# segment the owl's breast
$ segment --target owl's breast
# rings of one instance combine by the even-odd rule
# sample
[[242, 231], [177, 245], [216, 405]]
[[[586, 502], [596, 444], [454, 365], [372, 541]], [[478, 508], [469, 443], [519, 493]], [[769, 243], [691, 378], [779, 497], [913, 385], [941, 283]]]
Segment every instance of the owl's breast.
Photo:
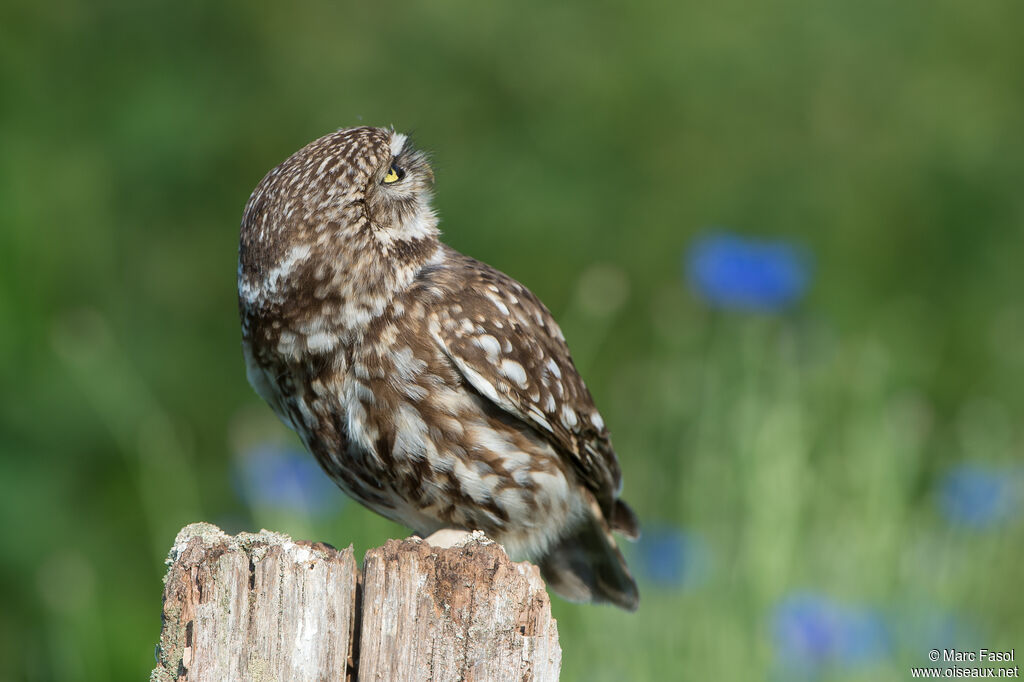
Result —
[[442, 527], [479, 528], [530, 555], [551, 540], [546, 530], [576, 513], [574, 496], [569, 493], [573, 477], [562, 457], [535, 430], [474, 390], [429, 333], [430, 311], [413, 303], [398, 304], [369, 324], [365, 333], [337, 353], [301, 353], [295, 358], [292, 338], [279, 335], [277, 343], [251, 343], [245, 351], [252, 384], [288, 425], [295, 429], [329, 475], [342, 489], [377, 512], [424, 534]]

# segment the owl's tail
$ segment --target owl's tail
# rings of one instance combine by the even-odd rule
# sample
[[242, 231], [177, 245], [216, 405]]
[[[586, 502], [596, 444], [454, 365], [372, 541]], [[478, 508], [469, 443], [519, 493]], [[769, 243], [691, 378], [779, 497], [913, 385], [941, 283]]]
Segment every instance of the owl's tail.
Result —
[[[610, 528], [596, 502], [591, 501], [589, 513], [574, 531], [552, 546], [541, 560], [539, 566], [548, 586], [565, 599], [576, 602], [610, 603], [630, 611], [635, 611], [640, 603], [637, 586], [615, 541]], [[638, 535], [637, 519], [623, 502], [617, 502], [612, 525], [632, 539]], [[629, 520], [628, 524], [621, 521]]]

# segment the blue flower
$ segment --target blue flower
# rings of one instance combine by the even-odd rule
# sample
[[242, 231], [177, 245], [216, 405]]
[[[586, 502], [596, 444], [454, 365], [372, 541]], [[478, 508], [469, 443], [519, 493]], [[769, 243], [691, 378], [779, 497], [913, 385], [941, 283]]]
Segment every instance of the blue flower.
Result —
[[805, 293], [810, 281], [809, 259], [803, 250], [787, 242], [761, 240], [725, 233], [714, 233], [698, 238], [691, 246], [686, 256], [686, 272], [690, 285], [698, 296], [711, 306], [721, 308], [772, 312], [784, 309], [796, 303]]
[[1013, 517], [1018, 510], [1021, 478], [1012, 471], [984, 467], [978, 464], [965, 463], [953, 468], [943, 478], [939, 487], [938, 504], [944, 516], [953, 523], [974, 528], [981, 528], [994, 525]]
[[337, 511], [346, 498], [320, 468], [311, 454], [295, 448], [283, 447], [277, 444], [265, 443], [241, 454], [237, 462], [237, 474], [241, 492], [250, 505], [315, 515], [325, 515]]
[[868, 607], [839, 603], [823, 595], [802, 593], [789, 596], [776, 607], [773, 619], [773, 631], [776, 650], [781, 668], [793, 672], [812, 673], [825, 666], [836, 665], [853, 666], [874, 662], [887, 656], [891, 648], [889, 634], [881, 615]]
[[706, 545], [699, 536], [669, 526], [657, 526], [645, 529], [637, 546], [638, 562], [643, 575], [654, 583], [669, 587], [692, 586], [700, 581], [704, 577], [709, 561], [709, 552]]

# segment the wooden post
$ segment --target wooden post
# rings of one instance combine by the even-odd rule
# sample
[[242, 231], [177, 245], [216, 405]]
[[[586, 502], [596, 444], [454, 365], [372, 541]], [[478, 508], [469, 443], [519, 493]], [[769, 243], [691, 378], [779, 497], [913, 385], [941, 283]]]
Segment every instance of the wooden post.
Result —
[[198, 523], [183, 528], [170, 551], [163, 600], [163, 625], [151, 682], [245, 680], [259, 681], [322, 680], [558, 680], [561, 652], [547, 593], [535, 565], [511, 562], [500, 546], [477, 533], [464, 545], [442, 550], [417, 539], [393, 540], [367, 553], [361, 575], [350, 547], [340, 551], [325, 544], [291, 540], [288, 536], [267, 531], [230, 537], [213, 525]]

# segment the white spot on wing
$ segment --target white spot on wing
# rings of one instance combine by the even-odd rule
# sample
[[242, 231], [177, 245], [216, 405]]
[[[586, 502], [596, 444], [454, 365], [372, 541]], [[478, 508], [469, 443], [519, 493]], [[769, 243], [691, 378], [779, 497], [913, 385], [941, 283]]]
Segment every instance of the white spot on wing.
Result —
[[487, 379], [472, 367], [462, 358], [448, 351], [447, 346], [435, 327], [431, 330], [431, 334], [438, 345], [445, 350], [448, 357], [476, 390], [506, 411], [523, 419], [529, 418], [513, 401], [504, 396], [499, 394], [495, 386]]
[[533, 418], [535, 422], [541, 425], [548, 431], [553, 433], [554, 432], [550, 424], [545, 417], [540, 411], [535, 408], [530, 408], [529, 413]]
[[508, 316], [510, 312], [508, 308], [499, 296], [493, 294], [489, 291], [484, 292], [487, 297], [502, 315]]
[[527, 375], [522, 365], [515, 361], [506, 359], [501, 361], [500, 371], [503, 375], [515, 383], [521, 388], [526, 388], [528, 384]]
[[570, 430], [576, 426], [578, 422], [575, 412], [567, 405], [563, 405], [561, 412], [562, 423]]
[[493, 336], [485, 334], [474, 338], [474, 344], [484, 350], [494, 362], [502, 349], [497, 339]]
[[494, 386], [479, 373], [467, 365], [460, 363], [459, 368], [466, 376], [474, 387], [492, 401], [501, 405], [506, 402], [499, 398], [498, 394]]

